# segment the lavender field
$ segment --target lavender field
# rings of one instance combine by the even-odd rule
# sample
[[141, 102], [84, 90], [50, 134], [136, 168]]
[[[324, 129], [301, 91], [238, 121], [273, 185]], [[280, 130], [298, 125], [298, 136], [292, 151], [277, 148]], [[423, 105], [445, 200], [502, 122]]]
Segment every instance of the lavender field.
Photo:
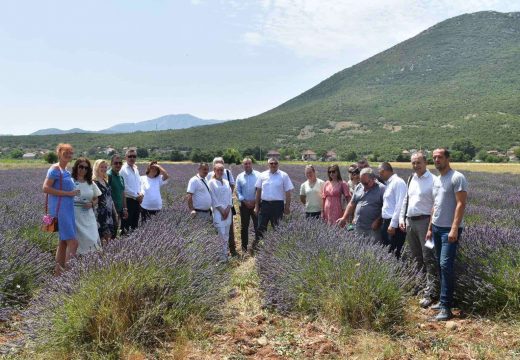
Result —
[[[239, 261], [227, 265], [217, 263], [218, 241], [211, 227], [189, 219], [184, 199], [188, 179], [196, 173], [196, 164], [168, 164], [164, 166], [172, 178], [163, 190], [164, 209], [161, 214], [124, 240], [112, 242], [99, 253], [74, 261], [70, 270], [60, 278], [52, 278], [53, 256], [57, 241], [55, 236], [38, 231], [45, 205], [41, 187], [47, 169], [0, 170], [0, 288], [0, 330], [17, 332], [0, 343], [1, 353], [30, 358], [36, 353], [61, 358], [120, 358], [129, 345], [155, 357], [157, 348], [193, 333], [193, 323], [218, 324], [226, 315], [225, 304], [229, 289], [238, 286], [233, 274], [245, 264]], [[311, 222], [303, 220], [303, 208], [299, 200], [299, 186], [305, 180], [303, 166], [282, 164], [279, 169], [288, 172], [294, 184], [292, 212], [277, 231], [268, 233], [257, 257], [246, 261], [252, 263], [248, 282], [257, 284], [260, 303], [268, 306], [267, 311], [282, 317], [307, 316], [311, 319], [324, 318], [348, 329], [362, 329], [389, 334], [396, 334], [405, 319], [408, 305], [414, 298], [413, 289], [422, 277], [406, 259], [399, 262], [377, 245], [368, 244], [339, 228], [329, 227], [319, 221]], [[458, 308], [470, 316], [515, 324], [520, 317], [520, 179], [512, 174], [468, 173], [469, 191], [464, 230], [458, 261], [456, 299]], [[325, 178], [326, 167], [317, 166], [318, 177]], [[242, 168], [233, 164], [230, 168], [236, 177]], [[410, 171], [398, 170], [405, 179]], [[288, 355], [282, 351], [273, 349], [280, 356]]]

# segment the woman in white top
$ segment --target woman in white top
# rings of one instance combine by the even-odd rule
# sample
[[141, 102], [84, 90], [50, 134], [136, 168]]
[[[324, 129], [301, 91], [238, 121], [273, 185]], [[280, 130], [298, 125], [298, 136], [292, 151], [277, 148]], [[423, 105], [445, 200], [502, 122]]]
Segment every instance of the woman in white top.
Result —
[[169, 176], [165, 169], [156, 162], [158, 161], [153, 161], [148, 165], [145, 176], [141, 176], [141, 192], [143, 195], [143, 200], [141, 204], [141, 221], [144, 222], [153, 215], [157, 214], [162, 208], [162, 200], [160, 188], [167, 183]]
[[325, 182], [322, 180], [317, 178], [315, 168], [311, 165], [307, 165], [305, 168], [305, 175], [307, 179], [300, 187], [300, 198], [301, 202], [305, 205], [306, 218], [312, 218], [319, 219], [321, 215], [322, 209], [322, 192]]
[[98, 197], [102, 193], [92, 179], [93, 170], [90, 162], [87, 158], [81, 157], [76, 160], [72, 170], [72, 175], [75, 184], [76, 190], [80, 190], [80, 194], [74, 197], [74, 210], [76, 226], [77, 238], [79, 244], [77, 254], [84, 255], [101, 248], [100, 239], [98, 231], [98, 226], [94, 210], [97, 205]]
[[221, 240], [222, 258], [223, 261], [227, 261], [228, 257], [228, 246], [229, 230], [232, 219], [231, 207], [232, 207], [232, 196], [231, 188], [228, 181], [223, 178], [224, 170], [224, 165], [220, 164], [216, 164], [214, 168], [214, 174], [208, 185], [211, 194], [212, 202], [213, 222], [216, 229]]

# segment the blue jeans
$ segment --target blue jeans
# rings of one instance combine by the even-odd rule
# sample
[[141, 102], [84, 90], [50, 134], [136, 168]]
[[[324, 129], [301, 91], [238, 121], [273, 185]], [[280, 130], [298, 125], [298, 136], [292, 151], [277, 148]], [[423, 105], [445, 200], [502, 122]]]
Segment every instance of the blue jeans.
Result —
[[[448, 237], [451, 227], [439, 227], [435, 225], [432, 225], [432, 233], [435, 246], [436, 259], [438, 263], [440, 272], [440, 303], [442, 307], [450, 309], [453, 305], [453, 298], [455, 277], [454, 270], [454, 264], [456, 256], [456, 252], [458, 245], [458, 241], [451, 244], [448, 240]], [[462, 228], [459, 228], [458, 233], [458, 238], [459, 240], [462, 233]]]

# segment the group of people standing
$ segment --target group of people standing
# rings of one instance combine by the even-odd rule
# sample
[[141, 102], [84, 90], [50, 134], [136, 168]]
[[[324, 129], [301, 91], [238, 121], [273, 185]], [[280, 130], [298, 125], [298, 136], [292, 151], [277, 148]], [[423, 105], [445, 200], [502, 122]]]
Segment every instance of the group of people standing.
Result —
[[[263, 172], [259, 172], [253, 169], [252, 159], [247, 157], [242, 162], [244, 170], [237, 176], [236, 183], [230, 171], [224, 168], [224, 160], [220, 157], [213, 159], [213, 172], [209, 174], [209, 164], [200, 162], [197, 174], [190, 179], [187, 188], [187, 203], [192, 216], [212, 221], [222, 241], [222, 250], [221, 257], [223, 261], [227, 261], [229, 252], [233, 257], [237, 255], [233, 231], [233, 214], [237, 214], [233, 202], [233, 192], [236, 187], [236, 194], [238, 199], [241, 223], [241, 246], [243, 254], [252, 254], [257, 247], [259, 241], [269, 224], [276, 226], [284, 214], [290, 214], [291, 194], [294, 187], [287, 173], [278, 169], [279, 164], [277, 159], [271, 157], [268, 161], [269, 169]], [[249, 227], [252, 220], [255, 237], [253, 243], [249, 245]]]
[[[349, 166], [350, 181], [346, 183], [341, 180], [338, 167], [334, 165], [328, 168], [329, 180], [325, 183], [316, 178], [315, 170], [310, 164], [306, 168], [307, 181], [302, 184], [300, 194], [301, 200], [305, 205], [308, 217], [321, 217], [330, 224], [337, 224], [343, 227], [348, 224], [347, 228], [386, 246], [396, 257], [400, 258], [403, 246], [407, 241], [411, 256], [420, 270], [424, 272], [426, 281], [421, 291], [423, 296], [418, 303], [424, 308], [431, 308], [438, 311], [435, 320], [440, 321], [449, 320], [452, 316], [454, 285], [454, 266], [458, 241], [462, 233], [468, 186], [464, 175], [450, 167], [450, 154], [447, 148], [438, 148], [433, 153], [433, 162], [440, 175], [434, 177], [427, 168], [427, 159], [421, 151], [412, 155], [411, 162], [413, 173], [406, 182], [395, 173], [390, 163], [382, 162], [378, 168], [378, 177], [365, 160]], [[342, 195], [348, 203], [343, 212], [340, 199]], [[319, 201], [321, 197], [323, 201], [320, 214]]]
[[[458, 241], [462, 232], [467, 193], [467, 182], [463, 174], [450, 168], [450, 154], [446, 148], [438, 148], [433, 153], [433, 162], [440, 175], [435, 177], [428, 169], [425, 155], [419, 151], [411, 156], [412, 173], [406, 182], [395, 173], [390, 163], [383, 161], [375, 172], [364, 159], [348, 167], [349, 180], [344, 182], [338, 165], [328, 166], [326, 181], [319, 179], [312, 164], [305, 167], [306, 180], [300, 187], [300, 200], [304, 205], [307, 219], [321, 219], [329, 225], [338, 225], [386, 246], [399, 259], [406, 241], [413, 259], [424, 273], [426, 281], [420, 305], [425, 308], [430, 307], [439, 311], [435, 319], [441, 321], [452, 317], [454, 282], [454, 266]], [[56, 274], [62, 272], [68, 258], [94, 251], [118, 235], [119, 223], [123, 235], [137, 228], [140, 220], [145, 221], [162, 209], [161, 187], [166, 183], [169, 176], [165, 169], [153, 160], [147, 167], [146, 174], [141, 176], [136, 165], [137, 153], [134, 147], [126, 151], [124, 165], [120, 155], [114, 155], [109, 163], [102, 159], [95, 161], [93, 167], [86, 157], [76, 159], [71, 174], [66, 168], [74, 153], [71, 144], [58, 144], [57, 151], [59, 161], [48, 170], [42, 191], [48, 195], [49, 214], [58, 219], [60, 240], [56, 255]], [[254, 170], [252, 159], [246, 157], [242, 162], [243, 170], [235, 180], [231, 171], [225, 168], [223, 159], [219, 157], [213, 160], [213, 171], [209, 173], [209, 164], [200, 162], [196, 175], [190, 179], [187, 188], [187, 204], [192, 216], [212, 222], [221, 241], [221, 260], [227, 262], [229, 253], [236, 257], [233, 216], [237, 213], [232, 199], [235, 191], [239, 204], [242, 253], [254, 253], [269, 224], [275, 228], [284, 215], [290, 214], [293, 184], [288, 174], [280, 169], [277, 158], [268, 158], [268, 169], [262, 172]], [[254, 240], [249, 244], [249, 230], [253, 222]]]
[[168, 174], [157, 162], [152, 162], [147, 166], [146, 175], [140, 176], [136, 164], [136, 148], [130, 148], [126, 153], [126, 165], [122, 161], [121, 156], [117, 155], [112, 156], [110, 164], [104, 159], [97, 159], [93, 165], [87, 157], [80, 157], [75, 160], [70, 173], [66, 167], [73, 160], [74, 150], [70, 144], [58, 144], [56, 151], [59, 161], [48, 170], [43, 186], [43, 191], [48, 197], [48, 211], [51, 216], [58, 219], [59, 242], [56, 254], [55, 274], [59, 275], [64, 269], [68, 259], [98, 250], [109, 241], [117, 236], [121, 226], [121, 236], [138, 227], [140, 216], [143, 222], [150, 216], [158, 212], [162, 207], [160, 188], [168, 178]]

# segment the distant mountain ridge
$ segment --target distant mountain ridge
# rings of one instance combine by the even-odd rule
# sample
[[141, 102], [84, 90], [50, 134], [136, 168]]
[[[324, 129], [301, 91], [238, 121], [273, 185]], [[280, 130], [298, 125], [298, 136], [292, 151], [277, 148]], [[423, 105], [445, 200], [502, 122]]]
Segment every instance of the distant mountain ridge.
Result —
[[125, 133], [130, 133], [138, 131], [156, 131], [182, 129], [198, 126], [210, 125], [224, 122], [225, 120], [202, 119], [189, 114], [177, 114], [175, 115], [166, 115], [158, 118], [135, 123], [124, 123], [118, 124], [104, 130], [96, 131], [85, 130], [78, 128], [67, 130], [63, 130], [55, 128], [42, 129], [32, 133], [29, 135], [55, 135], [81, 133], [100, 133], [104, 134]]

